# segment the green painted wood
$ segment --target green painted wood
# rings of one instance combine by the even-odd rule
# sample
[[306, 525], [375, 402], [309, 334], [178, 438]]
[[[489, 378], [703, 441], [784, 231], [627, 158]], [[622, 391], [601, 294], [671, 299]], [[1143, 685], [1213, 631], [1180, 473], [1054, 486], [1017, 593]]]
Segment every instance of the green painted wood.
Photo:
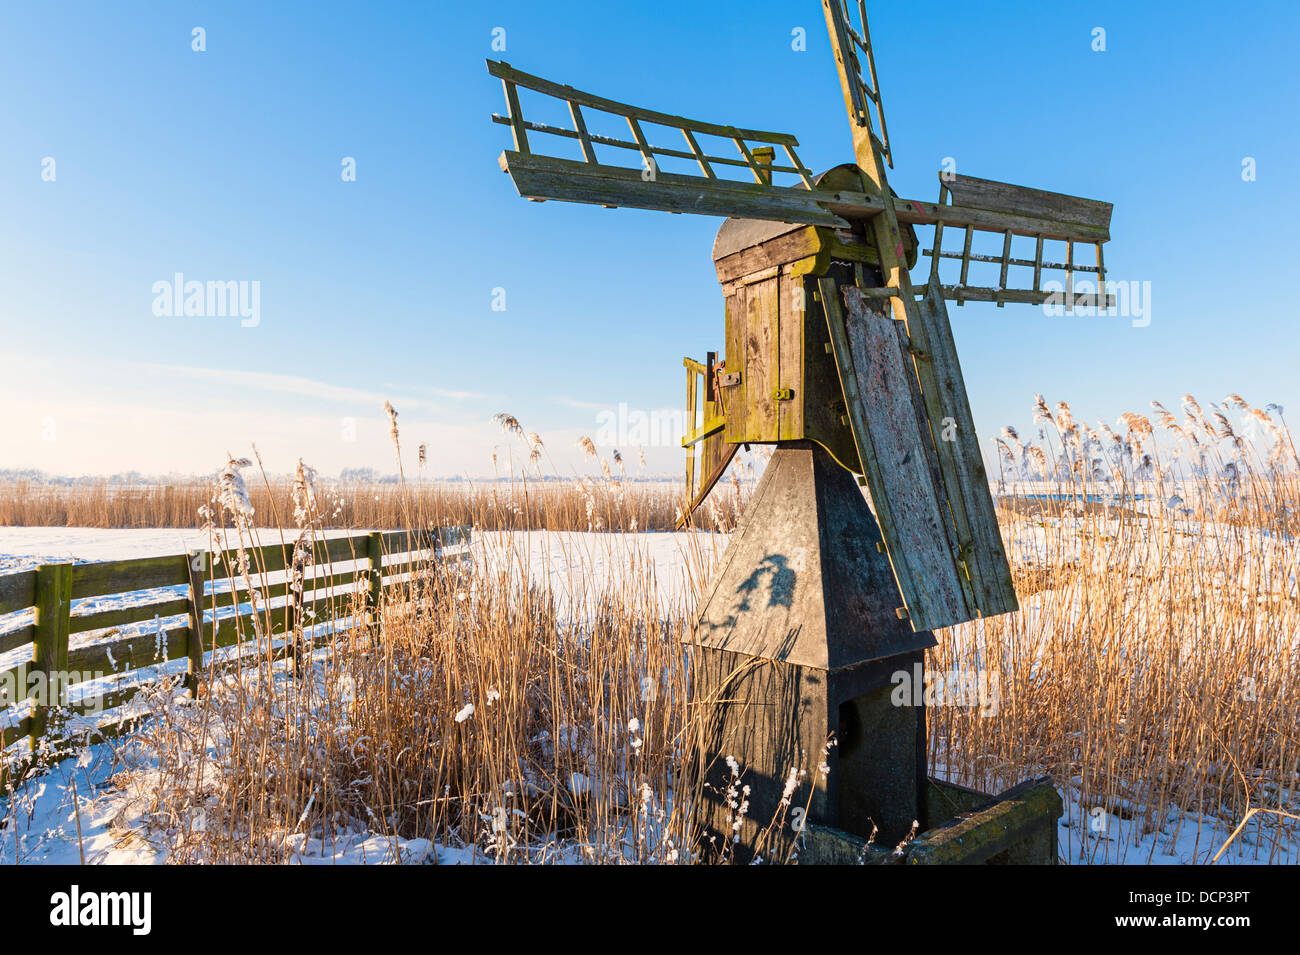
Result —
[[[285, 546], [277, 543], [263, 546], [245, 548], [248, 560], [249, 574], [272, 573], [285, 570], [288, 565], [291, 551]], [[241, 557], [239, 547], [211, 552], [210, 556], [217, 579], [225, 579], [233, 576], [237, 579], [243, 576], [239, 570]]]
[[[36, 615], [32, 662], [33, 670], [45, 676], [47, 686], [56, 686], [60, 691], [59, 697], [48, 700], [49, 707], [61, 705], [62, 677], [69, 668], [69, 623], [73, 584], [73, 566], [70, 562], [41, 565], [37, 571], [35, 599]], [[47, 725], [47, 706], [36, 704], [34, 696], [31, 734], [35, 748]]]
[[187, 670], [184, 684], [191, 697], [197, 697], [203, 667], [205, 610], [215, 606], [215, 597], [205, 598], [204, 589], [205, 575], [211, 566], [209, 554], [203, 550], [196, 550], [187, 555], [188, 594], [186, 601], [189, 623], [186, 642]]
[[115, 608], [82, 614], [74, 614], [70, 620], [70, 633], [78, 633], [122, 626], [152, 620], [155, 616], [163, 618], [187, 613], [189, 604], [187, 598], [180, 597], [122, 608]]
[[36, 571], [28, 571], [0, 576], [0, 614], [6, 614], [33, 606], [35, 601]]
[[[353, 582], [367, 574], [366, 569], [331, 572], [328, 567], [317, 566], [308, 570], [316, 570], [318, 575], [306, 577], [304, 581], [305, 590], [309, 593], [314, 590], [340, 587]], [[253, 588], [263, 602], [286, 596], [290, 591], [290, 581], [286, 580], [260, 585], [255, 578]], [[238, 581], [234, 592], [238, 594], [241, 602], [248, 601], [248, 589], [242, 581]], [[232, 602], [230, 591], [218, 594], [220, 606], [230, 606]], [[368, 561], [368, 557], [363, 553], [358, 559]]]
[[[205, 652], [254, 638], [253, 611], [223, 618], [217, 625], [202, 620], [203, 612], [249, 598], [241, 580], [235, 593], [203, 594], [211, 565], [192, 554], [83, 565], [57, 564], [11, 576], [2, 592], [15, 601], [31, 600], [37, 611], [37, 622], [5, 634], [0, 640], [0, 651], [33, 643], [33, 660], [0, 673], [0, 686], [7, 680], [25, 698], [31, 672], [75, 671], [107, 675], [147, 667], [184, 657], [189, 660], [188, 676], [197, 676]], [[470, 541], [471, 528], [460, 526], [409, 534], [405, 531], [359, 534], [317, 542], [315, 576], [307, 578], [301, 604], [306, 628], [361, 612], [375, 614], [383, 591], [404, 584], [395, 577], [415, 567], [452, 566], [470, 558], [470, 553], [434, 554], [402, 560], [412, 543], [424, 548], [450, 546]], [[73, 596], [106, 596], [177, 584], [178, 571], [183, 571], [189, 595], [131, 607], [71, 616], [70, 609]], [[163, 628], [161, 642], [156, 632], [140, 633], [69, 650], [70, 633], [127, 625], [186, 613], [186, 623]], [[247, 550], [254, 572], [274, 573], [285, 568], [291, 548], [275, 544]], [[293, 625], [285, 606], [262, 609], [258, 615], [265, 632], [282, 637]], [[9, 733], [10, 741], [29, 735], [38, 742], [46, 727], [42, 712]], [[257, 588], [263, 601], [287, 595], [288, 580]], [[332, 564], [364, 560], [368, 567], [332, 573]], [[391, 553], [399, 560], [385, 573], [386, 540], [400, 549]], [[222, 554], [227, 563], [216, 568], [218, 574], [236, 565], [237, 549]], [[123, 701], [139, 691], [131, 689]], [[13, 703], [5, 699], [0, 709]]]
[[[6, 748], [21, 739], [31, 735], [31, 717], [25, 717], [16, 723], [6, 726], [0, 732], [0, 748]], [[0, 768], [1, 775], [4, 769]], [[0, 775], [1, 781], [4, 776]]]
[[78, 598], [112, 595], [125, 592], [186, 584], [188, 579], [183, 555], [158, 556], [111, 562], [100, 562], [75, 565], [72, 578], [72, 598]]
[[0, 634], [0, 652], [6, 652], [17, 648], [32, 641], [35, 636], [35, 624], [29, 624], [20, 628]]
[[[384, 547], [390, 556], [413, 552], [460, 545], [469, 542], [472, 530], [464, 524], [424, 530], [402, 530], [387, 532], [382, 535]], [[358, 557], [365, 557], [365, 553], [359, 553]]]
[[313, 550], [316, 565], [329, 564], [343, 561], [364, 560], [367, 556], [368, 534], [357, 534], [322, 541], [318, 539]]
[[439, 531], [431, 529], [427, 530], [401, 530], [382, 533], [383, 545], [387, 554], [391, 556], [396, 556], [416, 551], [421, 551], [433, 549], [439, 547]]
[[32, 663], [28, 659], [0, 673], [0, 691], [4, 694], [0, 701], [0, 711], [27, 697], [28, 676], [32, 669]]
[[384, 570], [385, 581], [388, 577], [410, 574], [424, 568], [433, 568], [442, 562], [432, 557], [417, 557], [412, 560], [405, 560], [401, 558], [405, 555], [399, 555], [397, 563], [385, 563]]
[[369, 535], [368, 552], [370, 563], [368, 609], [372, 619], [375, 631], [374, 635], [377, 640], [380, 623], [380, 610], [383, 587], [383, 559], [384, 553], [383, 536], [379, 531]]
[[116, 640], [96, 643], [70, 650], [68, 654], [69, 668], [80, 672], [101, 673], [105, 676], [150, 666], [187, 656], [188, 649], [189, 627], [186, 623], [163, 629], [161, 641], [158, 634], [153, 632], [123, 637]]
[[96, 701], [83, 701], [68, 705], [67, 709], [78, 714], [85, 714], [94, 710], [109, 710], [123, 705], [129, 702], [143, 689], [151, 685], [152, 681], [147, 681], [105, 693]]

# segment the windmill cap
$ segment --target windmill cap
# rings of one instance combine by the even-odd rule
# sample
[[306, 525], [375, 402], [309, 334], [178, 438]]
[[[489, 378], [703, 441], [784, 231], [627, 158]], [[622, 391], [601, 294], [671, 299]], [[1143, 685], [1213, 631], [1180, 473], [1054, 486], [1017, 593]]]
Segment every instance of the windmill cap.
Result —
[[[732, 217], [725, 220], [716, 236], [712, 254], [714, 262], [727, 256], [805, 227], [807, 223], [793, 223]], [[831, 191], [862, 191], [861, 172], [855, 163], [845, 163], [829, 169], [814, 177], [814, 183]], [[765, 148], [770, 155], [775, 155], [772, 147], [758, 147], [751, 152], [761, 164], [770, 164], [771, 159], [760, 159], [760, 154]], [[795, 188], [805, 188], [801, 182]]]

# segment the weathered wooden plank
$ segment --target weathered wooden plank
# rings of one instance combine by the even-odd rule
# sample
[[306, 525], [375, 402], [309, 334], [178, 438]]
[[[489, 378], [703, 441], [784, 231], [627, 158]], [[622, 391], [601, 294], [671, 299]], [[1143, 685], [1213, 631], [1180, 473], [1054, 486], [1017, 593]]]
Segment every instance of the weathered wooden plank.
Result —
[[27, 571], [0, 576], [0, 615], [32, 607], [35, 601], [36, 571]]
[[[866, 194], [847, 191], [834, 192], [662, 172], [647, 180], [640, 169], [507, 151], [500, 156], [500, 167], [511, 175], [521, 196], [684, 213], [690, 213], [847, 228], [849, 220], [871, 219], [882, 213], [883, 200]], [[1032, 237], [1100, 243], [1110, 240], [1108, 227], [1049, 216], [1043, 210], [1024, 212], [901, 199], [894, 202], [899, 224], [947, 226]]]
[[[895, 203], [897, 222], [916, 225], [933, 225], [941, 222], [947, 227], [969, 227], [977, 230], [1001, 233], [1007, 231], [1023, 236], [1042, 236], [1047, 239], [1098, 242], [1110, 241], [1109, 229], [1091, 224], [1053, 218], [1047, 215], [1004, 211], [999, 209], [983, 209], [962, 205], [947, 205], [908, 199], [897, 199]], [[827, 207], [836, 212], [835, 205], [828, 203]]]
[[944, 300], [936, 278], [933, 274], [918, 309], [919, 324], [924, 327], [927, 356], [917, 361], [929, 365], [928, 387], [922, 389], [946, 494], [956, 532], [957, 558], [967, 570], [974, 609], [986, 617], [1019, 609], [1000, 532]]
[[378, 636], [382, 590], [383, 590], [383, 561], [384, 551], [382, 534], [376, 532], [369, 535], [368, 543], [369, 567], [369, 592], [367, 602], [367, 606], [375, 626], [375, 636]]
[[27, 698], [28, 677], [32, 671], [32, 664], [30, 660], [26, 660], [0, 673], [0, 711]]
[[[533, 131], [581, 142], [582, 136], [576, 131], [541, 123], [526, 121], [521, 124], [528, 131]], [[588, 133], [589, 142], [637, 152], [644, 157], [645, 153], [637, 142], [610, 136]], [[646, 148], [655, 155], [698, 161], [696, 153], [670, 147], [652, 146], [647, 141]], [[748, 169], [754, 168], [745, 160], [703, 154], [702, 159], [708, 163]], [[772, 171], [799, 174], [797, 166], [772, 166]], [[509, 117], [492, 114], [493, 121], [506, 126], [513, 125]], [[688, 130], [682, 130], [687, 136], [688, 145], [695, 139]], [[705, 178], [716, 178], [716, 174], [711, 176], [706, 172]], [[592, 164], [592, 160], [585, 159], [586, 164]]]
[[97, 629], [117, 627], [151, 620], [155, 617], [167, 617], [186, 613], [188, 609], [188, 600], [183, 596], [160, 601], [121, 608], [112, 608], [91, 613], [74, 614], [70, 620], [70, 633], [79, 633]]
[[611, 206], [626, 206], [652, 210], [787, 221], [840, 227], [849, 223], [820, 206], [815, 195], [804, 189], [660, 172], [650, 179], [642, 178], [644, 170], [608, 165], [594, 165], [578, 161], [507, 151], [499, 158], [502, 169], [510, 174], [521, 196], [528, 198], [583, 202]]
[[[366, 545], [368, 534], [355, 534], [350, 536], [326, 539], [322, 548], [322, 540], [317, 540], [314, 550], [315, 561], [317, 565], [348, 561], [363, 560], [366, 556]], [[395, 532], [400, 535], [407, 532]]]
[[1089, 199], [970, 176], [951, 174], [941, 180], [952, 196], [953, 204], [1078, 224], [1108, 231], [1113, 209], [1112, 203]]
[[71, 703], [67, 707], [71, 712], [82, 714], [92, 711], [99, 711], [112, 709], [130, 702], [141, 690], [153, 685], [155, 681], [145, 680], [139, 683], [118, 689], [112, 690], [93, 700]]
[[962, 578], [954, 562], [950, 527], [916, 377], [899, 322], [871, 309], [867, 300], [850, 287], [844, 290], [848, 316], [841, 307], [838, 283], [828, 277], [819, 284], [848, 411], [865, 478], [890, 561], [914, 629], [922, 631], [970, 620]]
[[1041, 305], [1055, 294], [1060, 298], [1062, 305], [1077, 308], [1113, 308], [1116, 302], [1115, 295], [1098, 296], [1094, 293], [1075, 294], [1072, 298], [1066, 298], [1062, 292], [1050, 293], [1046, 291], [1027, 289], [1000, 289], [980, 286], [944, 285], [941, 289], [943, 298], [959, 301], [978, 301]]
[[680, 530], [690, 522], [695, 511], [706, 499], [723, 475], [738, 449], [738, 445], [729, 443], [721, 433], [717, 433], [704, 440], [701, 455], [699, 488], [691, 486], [694, 492], [676, 523], [676, 528]]
[[944, 825], [924, 832], [905, 849], [906, 865], [979, 864], [998, 856], [1020, 863], [1054, 864], [1056, 860], [1056, 822], [1062, 811], [1061, 797], [1048, 778], [1026, 782], [1004, 793], [984, 807], [949, 821]]
[[695, 473], [697, 450], [694, 446], [696, 439], [694, 435], [698, 415], [697, 378], [708, 373], [705, 368], [688, 358], [684, 358], [687, 381], [685, 419], [689, 431], [683, 439], [683, 445], [686, 450], [686, 477], [685, 482], [687, 503], [689, 503], [695, 484]]
[[746, 368], [749, 379], [747, 393], [750, 410], [749, 424], [751, 431], [757, 426], [757, 440], [771, 441], [779, 437], [779, 402], [774, 390], [778, 380], [780, 361], [780, 318], [779, 273], [770, 278], [757, 283], [751, 288], [747, 333], [751, 350], [747, 354]]
[[73, 599], [114, 594], [186, 584], [188, 579], [184, 555], [171, 555], [110, 562], [99, 562], [74, 565], [72, 576], [72, 595]]
[[503, 90], [508, 106], [510, 123], [512, 127], [514, 144], [516, 150], [522, 153], [528, 153], [530, 149], [521, 109], [515, 84], [509, 80], [503, 80]]
[[473, 529], [467, 525], [456, 525], [439, 528], [438, 530], [441, 546], [448, 547], [471, 543]]
[[[205, 551], [197, 550], [187, 555], [188, 590], [186, 601], [189, 629], [186, 641], [187, 668], [185, 686], [191, 697], [197, 697], [203, 666], [205, 605], [204, 582], [204, 569], [208, 567], [209, 556]], [[215, 614], [216, 595], [208, 599], [209, 606]]]
[[437, 566], [441, 563], [440, 559], [433, 555], [420, 557], [418, 556], [411, 559], [399, 559], [385, 564], [384, 569], [385, 576], [408, 574], [423, 570], [436, 570]]
[[[304, 578], [303, 585], [308, 593], [316, 589], [341, 586], [356, 580], [365, 573], [365, 569], [344, 571], [332, 571], [332, 565], [314, 565], [306, 569], [316, 573], [310, 573]], [[265, 602], [289, 595], [292, 581], [284, 580], [266, 584], [259, 579], [254, 579], [253, 588], [257, 593], [260, 601]], [[248, 600], [248, 591], [241, 579], [235, 589], [241, 603]], [[232, 606], [231, 592], [224, 592], [218, 595], [218, 606]], [[367, 561], [367, 556], [363, 552], [356, 560]], [[207, 595], [208, 607], [211, 608], [211, 595]]]
[[[31, 729], [31, 717], [25, 717], [16, 723], [6, 726], [0, 732], [0, 748], [6, 748], [21, 739], [30, 735]], [[4, 777], [0, 777], [1, 782]]]
[[[271, 573], [285, 570], [291, 562], [293, 550], [293, 542], [287, 541], [282, 544], [278, 542], [259, 546], [248, 546], [244, 550], [248, 558], [248, 570], [250, 574]], [[219, 580], [234, 576], [242, 586], [242, 575], [238, 569], [240, 565], [240, 549], [236, 546], [209, 554], [215, 569], [215, 576]], [[183, 583], [188, 582], [188, 572], [186, 579]]]
[[[880, 214], [884, 203], [877, 197], [852, 191], [826, 191], [661, 172], [647, 180], [639, 168], [596, 164], [509, 150], [501, 154], [500, 167], [511, 175], [521, 196], [674, 212], [702, 214], [846, 228], [849, 220], [870, 219]], [[897, 222], [914, 225], [939, 225], [1050, 239], [1100, 243], [1110, 240], [1109, 227], [1052, 216], [1049, 209], [1018, 211], [901, 199], [895, 201]], [[667, 156], [676, 151], [661, 150]]]
[[777, 145], [799, 146], [798, 141], [793, 135], [774, 132], [748, 129], [694, 120], [618, 102], [577, 90], [570, 86], [561, 84], [515, 69], [509, 63], [488, 60], [487, 65], [490, 74], [552, 97], [621, 116], [631, 116], [643, 121], [676, 128], [688, 128], [697, 132], [729, 139], [736, 136]]
[[32, 642], [35, 636], [35, 624], [28, 625], [0, 634], [0, 653], [15, 649], [27, 643]]
[[720, 283], [724, 284], [749, 277], [766, 269], [784, 265], [791, 265], [787, 272], [793, 277], [804, 274], [823, 274], [830, 261], [856, 261], [878, 265], [875, 249], [866, 243], [845, 240], [837, 230], [811, 226], [794, 226], [787, 234], [774, 236], [761, 244], [744, 248], [715, 259], [715, 268]]
[[[382, 536], [383, 546], [388, 556], [395, 556], [416, 551], [426, 551], [441, 546], [441, 531], [436, 529], [386, 531]], [[365, 536], [358, 542], [355, 559], [362, 560], [367, 559], [367, 544]]]
[[778, 436], [778, 421], [773, 392], [779, 360], [777, 274], [739, 290], [728, 302], [726, 373], [740, 373], [739, 384], [722, 388], [724, 410], [727, 415], [726, 440], [732, 443], [775, 441]]
[[63, 675], [69, 668], [69, 624], [72, 595], [74, 564], [70, 563], [44, 564], [37, 569], [35, 627], [32, 662], [33, 670], [45, 675], [46, 687], [58, 687], [60, 692], [54, 697], [38, 700], [39, 687], [33, 687], [32, 731], [33, 747], [39, 746], [39, 739], [45, 731], [48, 707], [62, 704]]
[[[939, 253], [939, 258], [946, 259], [999, 264], [1005, 261], [1007, 265], [1038, 269], [1041, 274], [1042, 269], [1057, 270], [1069, 269], [1076, 272], [1098, 273], [1098, 266], [1072, 265], [1043, 261], [1041, 255], [1042, 251], [1040, 238], [1036, 259], [1024, 259], [1008, 256], [1007, 257], [973, 253], [968, 254], [945, 251]], [[926, 249], [925, 255], [934, 255], [934, 249]]]
[[326, 595], [307, 600], [303, 603], [304, 627], [310, 627], [336, 618], [364, 612], [366, 595], [363, 591], [351, 591]]
[[777, 365], [773, 379], [774, 386], [784, 397], [773, 396], [777, 418], [779, 440], [797, 440], [804, 436], [803, 354], [804, 338], [804, 308], [803, 277], [783, 274], [776, 281], [777, 312], [779, 325], [777, 333]]
[[579, 138], [585, 162], [593, 164], [599, 163], [579, 104], [569, 100], [568, 105], [575, 132]]
[[[725, 355], [735, 356], [732, 360], [734, 367], [725, 367], [725, 373], [739, 372], [743, 363], [743, 318], [747, 311], [749, 291], [748, 286], [735, 286], [724, 299], [725, 313]], [[748, 415], [741, 383], [731, 384], [721, 383], [718, 392], [727, 419], [725, 432], [729, 441], [736, 443], [735, 436], [745, 433]]]
[[189, 633], [188, 622], [163, 629], [162, 635], [152, 632], [123, 637], [116, 640], [100, 642], [72, 649], [68, 654], [68, 668], [80, 672], [120, 673], [159, 664], [166, 661], [187, 656]]

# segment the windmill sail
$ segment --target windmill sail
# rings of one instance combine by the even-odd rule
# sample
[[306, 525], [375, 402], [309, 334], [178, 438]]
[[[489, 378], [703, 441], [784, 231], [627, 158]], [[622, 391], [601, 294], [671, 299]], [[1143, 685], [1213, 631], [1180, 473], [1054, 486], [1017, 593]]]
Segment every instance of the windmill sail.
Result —
[[[867, 188], [874, 188], [884, 207], [868, 224], [867, 233], [877, 250], [882, 287], [849, 289], [845, 296], [846, 317], [834, 283], [825, 280], [822, 296], [861, 467], [875, 506], [891, 563], [915, 629], [933, 628], [1016, 608], [1016, 598], [984, 471], [937, 275], [944, 215], [962, 215], [941, 203], [927, 209], [921, 203], [893, 198], [884, 168], [892, 163], [868, 32], [865, 3], [858, 1], [859, 29], [853, 29], [845, 0], [822, 0], [851, 125], [855, 154]], [[936, 225], [931, 283], [919, 301], [904, 260], [900, 229], [903, 222]], [[1036, 212], [1043, 203], [1009, 187], [993, 200], [967, 203], [979, 209], [965, 225], [967, 266], [972, 232], [989, 230], [981, 212], [1002, 218], [1005, 231], [1015, 215]], [[883, 315], [890, 310], [902, 335], [896, 346]], [[870, 78], [863, 77], [858, 52], [866, 54]], [[1004, 260], [1009, 254], [1012, 231], [1004, 232]], [[1005, 290], [1007, 267], [1002, 266], [1002, 285]]]
[[[874, 142], [874, 146], [892, 169], [893, 161], [870, 38], [864, 0], [856, 0], [861, 30], [855, 30], [851, 23], [847, 0], [823, 0], [824, 10], [837, 63], [841, 65], [846, 106], [855, 125], [863, 129]], [[865, 54], [868, 70], [864, 76], [859, 53]]]
[[[602, 98], [519, 71], [504, 62], [488, 61], [489, 72], [502, 80], [510, 114], [493, 116], [494, 121], [512, 128], [515, 149], [501, 153], [500, 167], [511, 175], [522, 197], [539, 200], [553, 199], [676, 212], [740, 217], [840, 227], [848, 225], [842, 213], [866, 215], [879, 211], [879, 205], [858, 194], [829, 193], [816, 189], [813, 175], [796, 154], [797, 139], [791, 135], [695, 121]], [[569, 127], [534, 122], [524, 117], [518, 93], [522, 87], [566, 104], [571, 122]], [[598, 134], [587, 128], [590, 113], [608, 114], [626, 123], [630, 139]], [[532, 146], [543, 135], [548, 143], [578, 143], [582, 160], [567, 159], [538, 152]], [[683, 137], [678, 147], [651, 144], [645, 126], [673, 128]], [[700, 170], [698, 175], [666, 172], [659, 168], [663, 159], [691, 162]], [[725, 140], [736, 153], [727, 157], [706, 151], [700, 141]], [[752, 182], [727, 177], [746, 174]]]
[[[830, 276], [823, 261], [812, 294], [823, 300], [828, 344], [843, 401], [827, 405], [852, 436], [842, 462], [863, 474], [877, 510], [886, 549], [914, 628], [925, 629], [1013, 610], [1016, 600], [951, 332], [945, 300], [1041, 304], [1060, 294], [1065, 308], [1111, 306], [1101, 245], [1110, 239], [1111, 204], [948, 172], [941, 173], [937, 203], [895, 197], [886, 177], [894, 163], [864, 0], [821, 0], [851, 128], [856, 167], [852, 181], [816, 179], [797, 154], [793, 135], [697, 121], [605, 99], [489, 61], [487, 70], [502, 82], [509, 113], [491, 117], [512, 131], [514, 148], [501, 153], [500, 164], [526, 199], [580, 202], [799, 225], [800, 241], [818, 250], [837, 246], [833, 233], [866, 238], [849, 275]], [[804, 398], [782, 380], [773, 391], [746, 371], [745, 391], [732, 410], [711, 399], [714, 367], [688, 360], [687, 496], [683, 520], [703, 501], [735, 453], [734, 432], [752, 407]], [[914, 289], [909, 270], [916, 247], [905, 241], [913, 226], [933, 227], [929, 281]], [[797, 241], [773, 250], [774, 265], [786, 268]], [[1082, 262], [1075, 247], [1095, 249], [1095, 264]], [[536, 121], [544, 109], [546, 116], [567, 115], [560, 125]], [[793, 321], [800, 349], [809, 330]], [[800, 351], [787, 367], [803, 367]], [[697, 409], [701, 377], [706, 391]], [[786, 441], [783, 432], [763, 440]]]

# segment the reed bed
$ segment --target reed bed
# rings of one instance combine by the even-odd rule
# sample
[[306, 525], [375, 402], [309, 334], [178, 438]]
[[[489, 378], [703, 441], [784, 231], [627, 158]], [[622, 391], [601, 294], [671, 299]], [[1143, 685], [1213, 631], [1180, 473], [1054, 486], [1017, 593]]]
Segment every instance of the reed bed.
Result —
[[[528, 535], [481, 533], [475, 560], [455, 571], [427, 568], [383, 605], [382, 625], [339, 633], [300, 673], [265, 666], [207, 678], [197, 709], [158, 695], [159, 717], [127, 745], [147, 748], [150, 768], [124, 772], [115, 781], [131, 801], [132, 834], [165, 848], [171, 861], [280, 862], [303, 853], [322, 855], [357, 832], [377, 833], [397, 847], [425, 839], [445, 855], [471, 847], [484, 858], [507, 862], [685, 862], [694, 858], [689, 806], [700, 795], [685, 773], [693, 733], [684, 638], [690, 632], [692, 607], [725, 540], [712, 533], [685, 535], [689, 585], [668, 591], [634, 534], [599, 535], [622, 545], [603, 554], [608, 584], [588, 586], [583, 554], [570, 554], [569, 587], [558, 591], [529, 571]], [[1252, 861], [1296, 861], [1300, 734], [1300, 612], [1298, 527], [1300, 462], [1279, 408], [1256, 409], [1233, 396], [1208, 412], [1186, 397], [1182, 422], [1158, 406], [1155, 419], [1125, 414], [1118, 431], [1077, 422], [1066, 404], [1037, 403], [1037, 438], [1003, 430], [996, 498], [1021, 610], [942, 631], [926, 662], [931, 672], [974, 676], [995, 691], [983, 707], [942, 692], [927, 708], [932, 772], [992, 792], [1045, 772], [1065, 795], [1072, 836], [1061, 843], [1065, 862], [1144, 862], [1190, 834], [1198, 862], [1224, 851]], [[629, 492], [606, 466], [601, 487], [559, 491], [560, 505], [535, 485], [511, 489], [520, 511], [500, 525], [501, 497], [479, 488], [469, 504], [446, 510], [417, 484], [398, 485], [388, 506], [408, 525], [455, 520], [486, 528], [642, 531], [675, 512], [622, 506]], [[224, 545], [251, 536], [254, 495], [233, 461], [216, 496], [207, 488], [203, 502]], [[332, 492], [317, 490], [306, 468], [277, 512], [303, 540], [334, 523]], [[749, 482], [734, 480], [721, 486], [704, 525], [726, 530], [743, 510]]]
[[[489, 530], [544, 528], [555, 530], [621, 529], [672, 530], [684, 492], [680, 481], [605, 478], [541, 480], [524, 475], [502, 481], [414, 482], [317, 482], [322, 504], [322, 523], [327, 530], [365, 527], [395, 529], [403, 527], [406, 509], [415, 508], [442, 524], [475, 524]], [[194, 528], [199, 508], [209, 501], [212, 479], [195, 479], [171, 484], [127, 486], [96, 482], [75, 485], [26, 482], [0, 484], [0, 526], [68, 526], [114, 528]], [[251, 507], [270, 525], [291, 524], [293, 481], [273, 478], [249, 487]]]
[[1124, 415], [1120, 432], [1075, 421], [1064, 402], [1052, 409], [1038, 399], [1038, 440], [1025, 442], [1010, 428], [1001, 437], [1000, 517], [1022, 607], [1019, 612], [946, 630], [928, 662], [937, 672], [980, 672], [1001, 699], [992, 707], [937, 706], [929, 713], [931, 762], [956, 780], [990, 790], [1037, 773], [1050, 773], [1066, 796], [1073, 822], [1085, 833], [1069, 861], [1148, 861], [1164, 846], [1191, 839], [1201, 860], [1214, 857], [1223, 839], [1221, 824], [1257, 811], [1251, 844], [1233, 847], [1250, 861], [1296, 861], [1297, 784], [1300, 780], [1300, 600], [1298, 596], [1300, 504], [1295, 446], [1278, 409], [1256, 410], [1235, 395], [1206, 413], [1191, 396], [1184, 397], [1182, 422], [1157, 404], [1155, 417]]

